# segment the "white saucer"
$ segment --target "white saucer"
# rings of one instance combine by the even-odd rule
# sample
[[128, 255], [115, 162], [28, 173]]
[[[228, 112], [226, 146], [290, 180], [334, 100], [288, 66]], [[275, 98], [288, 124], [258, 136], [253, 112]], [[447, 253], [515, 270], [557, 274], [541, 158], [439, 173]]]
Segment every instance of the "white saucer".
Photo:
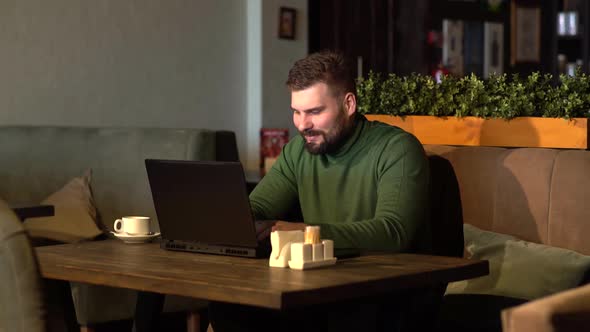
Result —
[[159, 236], [160, 236], [160, 232], [153, 233], [142, 235], [133, 235], [122, 232], [117, 232], [111, 231], [112, 234], [126, 243], [146, 243], [151, 241], [155, 238]]

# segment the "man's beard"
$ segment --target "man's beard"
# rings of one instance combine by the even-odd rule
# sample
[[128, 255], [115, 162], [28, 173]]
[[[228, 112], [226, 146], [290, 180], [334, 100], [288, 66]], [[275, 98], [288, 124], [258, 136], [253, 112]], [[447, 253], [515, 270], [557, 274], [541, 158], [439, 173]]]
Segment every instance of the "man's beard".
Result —
[[[311, 130], [306, 130], [300, 133], [303, 137], [305, 141], [305, 147], [309, 153], [316, 155], [319, 154], [328, 154], [337, 151], [343, 144], [350, 135], [352, 131], [354, 121], [348, 117], [344, 109], [341, 109], [333, 127], [327, 132]], [[321, 144], [316, 144], [312, 142], [308, 142], [305, 139], [306, 136], [316, 136], [317, 134], [323, 138]]]

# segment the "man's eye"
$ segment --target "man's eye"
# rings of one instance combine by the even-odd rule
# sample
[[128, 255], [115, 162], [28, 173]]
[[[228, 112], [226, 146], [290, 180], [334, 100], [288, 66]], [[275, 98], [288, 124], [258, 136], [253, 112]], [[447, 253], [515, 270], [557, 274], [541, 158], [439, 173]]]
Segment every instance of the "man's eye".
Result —
[[321, 110], [314, 110], [309, 113], [311, 114], [316, 115], [321, 113]]

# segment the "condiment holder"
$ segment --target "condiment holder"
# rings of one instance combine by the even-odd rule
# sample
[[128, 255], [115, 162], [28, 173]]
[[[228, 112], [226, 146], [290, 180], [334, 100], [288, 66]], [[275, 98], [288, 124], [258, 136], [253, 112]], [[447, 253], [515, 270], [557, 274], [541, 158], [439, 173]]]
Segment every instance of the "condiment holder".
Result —
[[301, 231], [275, 231], [271, 233], [271, 240], [272, 250], [269, 262], [269, 266], [295, 269], [302, 270], [335, 264], [338, 259], [334, 257], [334, 245], [333, 241], [328, 239], [320, 240], [320, 230], [319, 226], [307, 226], [305, 232]]

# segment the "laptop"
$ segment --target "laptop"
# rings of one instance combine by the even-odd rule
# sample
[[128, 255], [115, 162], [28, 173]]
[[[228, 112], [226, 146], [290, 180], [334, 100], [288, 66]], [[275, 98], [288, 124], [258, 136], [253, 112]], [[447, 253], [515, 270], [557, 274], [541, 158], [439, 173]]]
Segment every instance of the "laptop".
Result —
[[146, 159], [145, 164], [162, 238], [161, 247], [170, 250], [248, 257], [269, 257], [271, 250], [270, 239], [266, 238], [262, 243], [257, 241], [255, 226], [247, 191], [244, 172], [240, 162], [189, 161]]

